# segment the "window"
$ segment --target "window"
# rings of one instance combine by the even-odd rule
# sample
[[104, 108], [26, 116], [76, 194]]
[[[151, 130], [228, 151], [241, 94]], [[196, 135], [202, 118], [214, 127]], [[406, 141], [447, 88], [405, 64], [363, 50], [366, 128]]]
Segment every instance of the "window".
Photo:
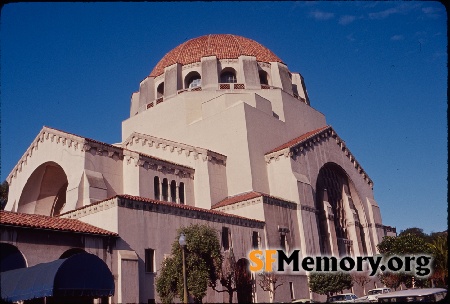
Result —
[[157, 98], [163, 97], [164, 93], [164, 82], [163, 82], [159, 84], [157, 88]]
[[229, 250], [231, 246], [232, 248], [231, 241], [231, 232], [229, 228], [227, 227], [223, 227], [222, 230], [222, 246], [224, 250]]
[[145, 271], [150, 273], [155, 272], [154, 267], [154, 249], [145, 249]]
[[223, 83], [236, 83], [237, 81], [236, 77], [236, 73], [235, 72], [230, 70], [223, 71], [220, 77], [220, 82]]
[[258, 249], [259, 247], [259, 233], [257, 231], [253, 231], [252, 236], [252, 248], [254, 249]]
[[281, 234], [280, 237], [280, 248], [285, 251], [286, 251], [286, 236], [285, 234]]
[[266, 72], [262, 70], [259, 71], [260, 84], [268, 85], [268, 76], [267, 72]]
[[287, 233], [291, 232], [290, 231], [288, 228], [284, 227], [279, 227], [280, 239], [280, 248], [284, 250], [285, 252], [289, 251], [289, 246], [287, 237]]
[[160, 177], [156, 176], [154, 178], [154, 196], [156, 200], [160, 200], [160, 183], [159, 178]]
[[168, 201], [168, 182], [167, 178], [164, 178], [162, 184], [162, 200], [164, 201]]
[[172, 202], [176, 202], [176, 193], [177, 195], [176, 186], [176, 182], [173, 180], [172, 179], [170, 186], [171, 200]]
[[188, 74], [185, 79], [185, 88], [189, 88], [200, 87], [201, 85], [201, 77], [199, 73], [194, 71], [189, 73]]
[[293, 282], [289, 282], [290, 295], [292, 300], [296, 299], [295, 298], [294, 289]]
[[182, 182], [180, 182], [179, 187], [179, 200], [180, 204], [185, 204], [185, 190], [184, 183]]

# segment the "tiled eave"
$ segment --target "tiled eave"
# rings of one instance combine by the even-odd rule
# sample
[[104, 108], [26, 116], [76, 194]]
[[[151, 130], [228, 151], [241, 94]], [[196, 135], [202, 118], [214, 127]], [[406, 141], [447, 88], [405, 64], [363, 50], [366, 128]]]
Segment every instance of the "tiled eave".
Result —
[[67, 232], [96, 235], [105, 236], [118, 236], [118, 234], [74, 219], [63, 218], [32, 214], [19, 213], [6, 211], [0, 211], [0, 226], [7, 227], [34, 228], [32, 229], [49, 230], [63, 232]]
[[242, 226], [246, 227], [263, 228], [265, 224], [265, 222], [244, 217], [230, 214], [214, 210], [205, 209], [187, 205], [178, 204], [155, 200], [137, 196], [125, 195], [118, 195], [111, 198], [71, 211], [61, 214], [61, 217], [74, 219], [83, 217], [89, 214], [94, 213], [117, 206], [119, 207], [158, 213], [171, 214], [178, 216], [187, 217], [196, 219]]
[[324, 126], [324, 127], [308, 132], [265, 154], [265, 160], [268, 164], [275, 160], [277, 160], [281, 157], [290, 157], [307, 153], [312, 146], [326, 140], [334, 140], [352, 164], [355, 169], [373, 189], [373, 182], [347, 147], [344, 140], [340, 138], [331, 126]]
[[27, 162], [32, 156], [39, 149], [39, 145], [45, 141], [60, 145], [65, 146], [69, 149], [93, 152], [99, 155], [107, 156], [111, 158], [123, 159], [130, 163], [133, 161], [135, 166], [141, 166], [147, 168], [153, 168], [160, 171], [173, 172], [178, 175], [183, 176], [188, 176], [193, 178], [195, 169], [186, 166], [161, 159], [114, 145], [109, 144], [88, 138], [83, 137], [70, 133], [44, 126], [7, 177], [6, 179], [10, 186], [12, 182], [22, 170], [23, 166], [27, 166]]
[[191, 156], [198, 160], [199, 156], [204, 161], [209, 161], [224, 165], [226, 165], [226, 156], [210, 150], [168, 140], [156, 137], [150, 135], [134, 132], [123, 142], [122, 146], [125, 148], [130, 148], [134, 145], [141, 144], [139, 145], [151, 147], [158, 149], [168, 150], [173, 153], [176, 153], [180, 155], [183, 153], [188, 157]]
[[252, 204], [257, 203], [263, 203], [267, 204], [280, 206], [286, 208], [293, 209], [297, 209], [297, 204], [293, 202], [284, 200], [284, 199], [272, 196], [262, 193], [254, 191], [245, 193], [229, 197], [219, 202], [212, 207], [212, 209], [217, 209], [223, 211], [228, 210], [229, 206], [241, 207]]

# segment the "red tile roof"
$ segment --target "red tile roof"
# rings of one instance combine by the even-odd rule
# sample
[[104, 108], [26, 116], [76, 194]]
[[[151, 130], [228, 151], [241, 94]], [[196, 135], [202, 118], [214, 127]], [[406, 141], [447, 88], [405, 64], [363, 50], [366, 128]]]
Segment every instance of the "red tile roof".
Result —
[[169, 52], [160, 60], [149, 76], [155, 77], [160, 75], [164, 72], [164, 68], [176, 63], [184, 65], [196, 62], [200, 62], [202, 57], [215, 55], [219, 59], [232, 59], [237, 58], [242, 55], [255, 56], [257, 61], [266, 62], [283, 62], [274, 53], [262, 45], [255, 41], [244, 37], [228, 34], [216, 34], [212, 35], [207, 35], [192, 39], [176, 47]]
[[212, 209], [216, 209], [225, 206], [234, 204], [240, 202], [263, 196], [266, 197], [272, 198], [278, 200], [287, 201], [284, 199], [265, 194], [260, 192], [253, 191], [245, 193], [229, 197], [223, 200], [212, 206]]
[[101, 204], [102, 202], [111, 200], [116, 198], [120, 198], [130, 200], [158, 205], [170, 206], [170, 207], [182, 209], [202, 212], [229, 217], [237, 218], [241, 219], [254, 221], [262, 223], [265, 222], [253, 219], [227, 213], [213, 210], [196, 207], [182, 204], [178, 204], [171, 202], [161, 201], [153, 199], [125, 194], [120, 194], [101, 201], [96, 202], [92, 204], [70, 211], [60, 214], [60, 216], [72, 213], [87, 208], [92, 207], [90, 206]]
[[50, 230], [91, 234], [114, 236], [118, 236], [118, 234], [113, 232], [108, 231], [75, 219], [70, 219], [55, 217], [33, 214], [18, 213], [6, 211], [0, 211], [0, 226], [13, 226], [31, 228]]
[[187, 210], [199, 211], [202, 212], [214, 214], [223, 216], [236, 218], [254, 221], [258, 222], [263, 223], [263, 221], [253, 219], [240, 216], [226, 213], [224, 212], [207, 209], [191, 206], [182, 204], [178, 204], [162, 201], [136, 196], [128, 195], [118, 195], [115, 197], [122, 198], [142, 202], [168, 206]]
[[282, 150], [286, 148], [290, 148], [305, 140], [310, 138], [316, 135], [329, 128], [331, 128], [331, 126], [325, 126], [306, 133], [298, 137], [293, 139], [286, 143], [266, 153], [266, 155], [274, 152]]

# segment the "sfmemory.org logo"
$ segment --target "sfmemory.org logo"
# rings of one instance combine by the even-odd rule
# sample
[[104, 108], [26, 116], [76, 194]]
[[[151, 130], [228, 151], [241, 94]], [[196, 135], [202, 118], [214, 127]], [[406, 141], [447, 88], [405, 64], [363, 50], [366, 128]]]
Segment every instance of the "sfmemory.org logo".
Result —
[[250, 271], [255, 272], [259, 272], [263, 271], [270, 272], [274, 271], [279, 272], [284, 272], [286, 267], [293, 271], [300, 271], [300, 269], [310, 272], [335, 272], [370, 271], [370, 276], [373, 276], [380, 271], [385, 272], [402, 272], [414, 274], [416, 276], [424, 278], [428, 277], [432, 272], [431, 263], [432, 265], [432, 257], [425, 254], [419, 254], [412, 256], [384, 256], [380, 255], [374, 256], [358, 256], [354, 257], [346, 256], [342, 257], [324, 256], [311, 256], [301, 257], [300, 250], [293, 250], [290, 255], [286, 254], [283, 250], [275, 250], [270, 249], [266, 250], [253, 250], [249, 252], [248, 257], [250, 261]]

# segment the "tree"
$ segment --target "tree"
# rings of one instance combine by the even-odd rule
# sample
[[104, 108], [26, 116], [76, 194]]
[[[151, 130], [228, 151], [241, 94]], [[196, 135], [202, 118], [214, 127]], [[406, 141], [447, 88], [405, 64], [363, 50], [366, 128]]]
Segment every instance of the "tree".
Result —
[[429, 237], [426, 233], [424, 233], [423, 229], [415, 227], [411, 227], [413, 228], [408, 228], [400, 232], [401, 233], [397, 236], [403, 236], [408, 234], [412, 234], [417, 236], [421, 238], [426, 241], [430, 238]]
[[435, 282], [437, 286], [441, 287], [445, 287], [448, 280], [448, 240], [447, 235], [443, 234], [438, 234], [436, 235], [432, 235], [432, 240], [430, 244], [432, 254], [434, 258], [433, 263], [433, 268], [434, 272], [430, 278]]
[[208, 286], [215, 286], [216, 282], [219, 277], [222, 261], [222, 257], [220, 251], [220, 244], [216, 230], [206, 225], [190, 225], [189, 227], [185, 227], [178, 229], [177, 236], [172, 245], [171, 256], [162, 263], [160, 274], [156, 279], [156, 289], [161, 299], [165, 303], [171, 303], [175, 297], [182, 298], [183, 294], [182, 255], [182, 251], [178, 242], [180, 234], [184, 233], [186, 237], [186, 255], [185, 253], [188, 293], [193, 299], [195, 303], [201, 303], [203, 298], [206, 294]]
[[395, 290], [399, 287], [401, 282], [401, 278], [400, 275], [393, 273], [385, 272], [387, 273], [382, 273], [378, 274], [378, 276], [380, 280], [385, 286]]
[[311, 291], [323, 295], [327, 295], [327, 302], [330, 296], [337, 292], [342, 291], [346, 289], [350, 289], [353, 285], [353, 281], [351, 275], [347, 273], [338, 272], [336, 273], [311, 273], [309, 277], [309, 287]]
[[[420, 228], [411, 228], [404, 231], [397, 237], [386, 236], [377, 246], [380, 253], [384, 255], [385, 259], [395, 255], [398, 256], [404, 255], [425, 254], [432, 254], [431, 246], [427, 243], [426, 238], [422, 234]], [[388, 274], [387, 272], [381, 275], [379, 279], [384, 279], [387, 283], [392, 284], [393, 288], [397, 288], [399, 284], [404, 284], [408, 288], [412, 287], [413, 277], [415, 282], [415, 287], [424, 287], [428, 283], [419, 277], [416, 277], [410, 274], [402, 272], [392, 273]], [[414, 233], [405, 233], [405, 231], [411, 231]], [[397, 284], [396, 280], [399, 280], [398, 285]], [[384, 283], [387, 287], [388, 284]]]
[[227, 292], [229, 296], [229, 303], [232, 303], [233, 295], [237, 290], [237, 267], [235, 257], [232, 248], [229, 249], [231, 250], [225, 251], [222, 266], [219, 275], [219, 281], [224, 288], [221, 290], [217, 290], [216, 285], [211, 284], [211, 286], [215, 291], [220, 292]]
[[270, 302], [271, 304], [273, 302], [275, 297], [276, 289], [284, 284], [284, 279], [280, 276], [273, 272], [262, 272], [258, 275], [259, 277], [259, 285], [264, 291], [268, 291], [269, 292]]
[[5, 179], [0, 185], [0, 210], [4, 210], [8, 200], [9, 186], [9, 185]]
[[365, 286], [366, 285], [371, 281], [369, 277], [367, 272], [356, 272], [351, 275], [353, 282], [357, 284], [363, 288], [364, 294], [366, 293]]

